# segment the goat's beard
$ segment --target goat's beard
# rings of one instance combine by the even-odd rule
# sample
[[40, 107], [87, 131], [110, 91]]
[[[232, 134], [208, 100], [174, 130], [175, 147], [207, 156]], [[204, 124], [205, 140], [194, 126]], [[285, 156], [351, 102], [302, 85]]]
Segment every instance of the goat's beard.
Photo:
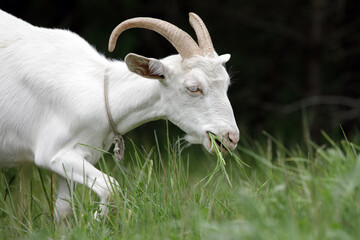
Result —
[[206, 149], [207, 150], [209, 151], [208, 146], [207, 147], [205, 142], [204, 144], [204, 140], [198, 137], [196, 137], [191, 135], [188, 135], [184, 136], [184, 139], [187, 143], [186, 147], [187, 147], [193, 144], [198, 144], [203, 145]]
[[188, 142], [189, 145], [196, 144], [202, 144], [202, 141], [200, 139], [190, 135], [185, 135], [183, 139]]
[[[177, 140], [176, 145], [179, 146], [180, 146], [180, 150], [181, 152], [186, 148], [194, 144], [199, 144], [204, 145], [202, 141], [197, 137], [195, 137], [191, 135], [185, 135], [185, 136]], [[205, 145], [204, 147], [209, 151]]]
[[186, 142], [187, 140], [187, 144], [184, 146], [184, 148], [189, 146], [193, 144], [199, 144], [203, 145], [208, 152], [212, 154], [216, 153], [215, 152], [213, 144], [211, 142], [210, 137], [206, 138], [207, 139], [201, 140], [200, 138], [189, 135], [187, 135], [183, 138]]

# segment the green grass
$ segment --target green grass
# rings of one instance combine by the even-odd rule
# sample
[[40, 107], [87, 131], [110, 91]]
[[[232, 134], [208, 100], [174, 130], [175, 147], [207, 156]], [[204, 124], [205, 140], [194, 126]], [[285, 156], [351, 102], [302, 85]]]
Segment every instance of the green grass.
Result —
[[79, 185], [72, 194], [73, 213], [66, 222], [55, 225], [52, 216], [53, 201], [51, 192], [56, 192], [56, 186], [51, 190], [51, 176], [49, 172], [29, 166], [18, 169], [2, 169], [0, 176], [0, 239], [210, 239], [351, 239], [357, 239], [360, 234], [360, 147], [350, 142], [344, 137], [343, 141], [335, 142], [323, 132], [324, 145], [318, 146], [309, 140], [302, 146], [288, 147], [265, 132], [263, 138], [258, 141], [241, 141], [235, 155], [211, 156], [202, 152], [199, 147], [192, 147], [182, 151], [179, 142], [169, 140], [157, 143], [151, 149], [144, 149], [128, 141], [127, 152], [124, 164], [127, 172], [108, 154], [104, 155], [96, 167], [116, 178], [121, 186], [121, 190], [115, 190], [109, 214], [99, 221], [92, 217], [98, 206], [98, 198], [88, 189]]

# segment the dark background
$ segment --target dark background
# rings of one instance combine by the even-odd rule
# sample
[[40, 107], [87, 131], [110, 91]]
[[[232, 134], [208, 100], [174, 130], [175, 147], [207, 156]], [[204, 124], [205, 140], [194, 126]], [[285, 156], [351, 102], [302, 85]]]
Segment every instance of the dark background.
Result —
[[[130, 51], [149, 57], [160, 58], [176, 53], [173, 47], [159, 35], [150, 31], [136, 29], [127, 31], [119, 40], [116, 51], [111, 54], [107, 52], [107, 41], [112, 30], [118, 23], [129, 18], [140, 16], [149, 16], [166, 20], [182, 28], [195, 38], [195, 35], [188, 22], [188, 12], [192, 11], [198, 14], [205, 22], [211, 34], [217, 54], [231, 53], [232, 57], [227, 66], [232, 78], [232, 85], [229, 91], [229, 95], [242, 136], [255, 137], [265, 130], [288, 141], [296, 141], [303, 136], [304, 126], [309, 126], [312, 138], [317, 142], [322, 128], [335, 138], [341, 135], [340, 124], [344, 129], [347, 135], [351, 136], [359, 132], [360, 102], [358, 98], [360, 91], [360, 0], [278, 0], [274, 1], [256, 0], [208, 0], [204, 1], [176, 0], [161, 1], [129, 0], [116, 1], [84, 0], [69, 1], [37, 0], [26, 1], [12, 0], [1, 0], [0, 8], [34, 25], [52, 28], [64, 28], [76, 32], [102, 53], [111, 58], [123, 59]], [[153, 138], [153, 129], [159, 128], [164, 131], [164, 121], [158, 121], [141, 127], [131, 133], [142, 140]], [[177, 133], [178, 129], [171, 126], [173, 132]], [[142, 132], [150, 132], [151, 137]]]

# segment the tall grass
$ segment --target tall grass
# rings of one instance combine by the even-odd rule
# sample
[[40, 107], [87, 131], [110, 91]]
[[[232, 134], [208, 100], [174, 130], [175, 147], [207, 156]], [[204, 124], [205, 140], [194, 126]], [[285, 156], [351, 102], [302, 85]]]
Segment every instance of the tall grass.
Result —
[[51, 193], [51, 176], [49, 172], [29, 166], [18, 169], [2, 169], [0, 176], [0, 239], [7, 239], [252, 239], [357, 239], [360, 234], [360, 159], [359, 155], [360, 147], [344, 137], [344, 141], [334, 142], [327, 134], [323, 133], [326, 144], [319, 146], [307, 139], [305, 147], [296, 146], [289, 148], [269, 134], [264, 132], [263, 143], [242, 140], [234, 154], [211, 156], [204, 153], [192, 152], [191, 148], [183, 151], [178, 141], [171, 141], [169, 135], [164, 143], [157, 141], [154, 147], [145, 149], [130, 141], [127, 146], [127, 153], [123, 167], [108, 154], [104, 154], [96, 167], [116, 178], [120, 184], [120, 189], [114, 188], [113, 202], [109, 203], [110, 213], [98, 221], [93, 216], [98, 207], [98, 197], [87, 188], [79, 185], [72, 194], [73, 212], [67, 220], [59, 224], [54, 224], [52, 213], [54, 199]]

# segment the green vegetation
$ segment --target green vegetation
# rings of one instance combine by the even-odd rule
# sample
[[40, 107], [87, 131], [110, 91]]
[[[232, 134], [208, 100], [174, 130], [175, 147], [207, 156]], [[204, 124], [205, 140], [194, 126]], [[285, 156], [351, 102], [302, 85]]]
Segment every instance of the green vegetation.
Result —
[[170, 141], [167, 135], [167, 141], [157, 143], [151, 149], [143, 149], [128, 141], [125, 170], [108, 153], [103, 156], [97, 167], [115, 177], [121, 185], [121, 189], [116, 189], [110, 206], [111, 211], [103, 219], [95, 220], [93, 216], [98, 207], [98, 198], [88, 189], [79, 185], [72, 194], [73, 211], [71, 216], [60, 224], [54, 224], [52, 216], [53, 201], [52, 197], [57, 190], [51, 188], [51, 173], [30, 166], [19, 169], [2, 169], [0, 185], [0, 239], [173, 239], [349, 239], [357, 239], [360, 234], [360, 147], [345, 138], [337, 143], [323, 132], [324, 145], [318, 146], [308, 139], [303, 146], [288, 147], [266, 132], [260, 142], [241, 140], [236, 153], [228, 154], [223, 158], [219, 153], [215, 156], [194, 152], [201, 148], [193, 147], [183, 150], [179, 141]]

